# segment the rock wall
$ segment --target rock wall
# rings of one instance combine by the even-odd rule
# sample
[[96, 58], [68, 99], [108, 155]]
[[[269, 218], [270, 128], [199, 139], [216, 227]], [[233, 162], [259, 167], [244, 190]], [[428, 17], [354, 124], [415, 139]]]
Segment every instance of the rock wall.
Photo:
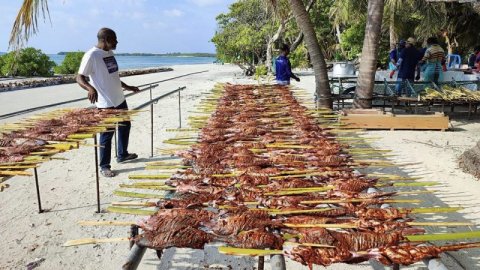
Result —
[[[75, 75], [64, 75], [48, 78], [44, 78], [38, 79], [34, 78], [22, 79], [9, 82], [0, 82], [0, 92], [10, 91], [15, 90], [28, 88], [41, 87], [70, 83], [75, 83]], [[156, 73], [160, 72], [173, 71], [173, 68], [149, 68], [147, 69], [143, 69], [125, 70], [119, 72], [120, 77], [139, 75], [151, 73]]]

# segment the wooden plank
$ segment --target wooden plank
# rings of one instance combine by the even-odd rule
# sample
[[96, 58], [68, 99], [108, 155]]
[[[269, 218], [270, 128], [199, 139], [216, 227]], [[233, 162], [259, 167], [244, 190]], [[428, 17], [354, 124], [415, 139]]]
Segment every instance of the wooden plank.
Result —
[[380, 110], [376, 109], [344, 109], [346, 110], [342, 110], [342, 113], [346, 115], [355, 114], [382, 114], [384, 113]]
[[379, 129], [399, 130], [400, 129], [425, 130], [444, 130], [448, 129], [449, 120], [448, 116], [435, 114], [436, 115], [390, 115], [368, 114], [348, 114], [350, 115], [340, 117], [339, 120], [341, 124], [346, 124], [343, 128]]

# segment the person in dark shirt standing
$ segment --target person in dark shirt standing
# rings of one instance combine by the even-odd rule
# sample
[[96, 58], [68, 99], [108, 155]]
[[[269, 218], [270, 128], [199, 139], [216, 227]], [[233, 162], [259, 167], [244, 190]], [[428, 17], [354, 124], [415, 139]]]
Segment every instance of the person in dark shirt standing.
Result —
[[468, 60], [468, 67], [471, 69], [476, 69], [476, 65], [477, 63], [480, 59], [480, 46], [476, 46], [474, 49], [474, 51], [470, 56]]
[[294, 78], [297, 82], [301, 80], [291, 71], [291, 64], [288, 58], [288, 55], [290, 51], [288, 45], [284, 44], [280, 47], [280, 54], [277, 58], [275, 62], [276, 78], [277, 84], [284, 85], [289, 85], [290, 83], [290, 78]]
[[412, 95], [410, 89], [406, 87], [406, 81], [413, 83], [415, 78], [415, 74], [416, 68], [419, 60], [419, 55], [417, 50], [415, 47], [415, 38], [409, 37], [406, 43], [405, 49], [403, 49], [399, 57], [397, 64], [398, 74], [396, 88], [396, 93], [398, 96], [402, 95], [403, 89], [407, 88], [406, 89], [406, 95], [408, 96]]
[[396, 46], [390, 51], [389, 56], [390, 61], [389, 64], [389, 71], [390, 69], [392, 71], [396, 69], [396, 65], [398, 60], [401, 53], [405, 47], [406, 42], [404, 40], [400, 40], [397, 46]]

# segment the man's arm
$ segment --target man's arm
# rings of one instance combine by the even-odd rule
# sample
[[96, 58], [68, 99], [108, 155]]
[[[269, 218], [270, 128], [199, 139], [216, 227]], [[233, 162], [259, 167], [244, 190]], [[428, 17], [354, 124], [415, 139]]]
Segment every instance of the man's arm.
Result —
[[290, 74], [290, 77], [294, 79], [298, 82], [300, 81], [300, 77], [299, 79], [292, 71], [291, 68], [291, 64], [289, 60], [288, 61], [288, 70]]
[[397, 58], [396, 53], [397, 55], [396, 50], [392, 50], [389, 55], [390, 60], [393, 65], [396, 65], [396, 61], [397, 63], [396, 58]]
[[98, 101], [98, 94], [95, 88], [87, 81], [85, 76], [81, 74], [78, 74], [76, 77], [76, 82], [84, 89], [88, 91], [88, 98], [92, 104]]
[[135, 93], [140, 91], [140, 89], [139, 88], [135, 86], [131, 86], [126, 84], [122, 81], [121, 82], [122, 89], [123, 88], [127, 90], [135, 92]]

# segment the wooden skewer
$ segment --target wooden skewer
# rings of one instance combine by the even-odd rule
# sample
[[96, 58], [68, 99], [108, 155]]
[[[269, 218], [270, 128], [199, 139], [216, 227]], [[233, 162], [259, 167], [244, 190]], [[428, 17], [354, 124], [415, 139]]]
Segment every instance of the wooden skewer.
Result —
[[62, 246], [66, 247], [82, 245], [95, 244], [106, 243], [123, 242], [131, 240], [127, 237], [123, 237], [125, 238], [107, 238], [103, 239], [93, 238], [88, 238], [73, 240], [68, 241]]
[[111, 202], [112, 206], [131, 206], [148, 207], [155, 207], [156, 205], [156, 203], [154, 202], [138, 202], [132, 201], [134, 202]]
[[35, 164], [31, 164], [33, 165], [4, 165], [0, 166], [0, 169], [27, 169], [39, 167]]
[[[301, 224], [283, 223], [284, 226], [292, 228], [324, 228], [339, 229], [343, 229], [358, 228], [358, 225], [351, 223], [344, 223], [322, 224]], [[471, 226], [475, 224], [467, 222], [407, 222], [407, 225], [414, 226], [421, 226], [442, 227], [465, 226]]]
[[31, 173], [27, 171], [17, 171], [12, 170], [8, 171], [0, 171], [0, 175], [9, 176], [18, 176], [16, 175], [25, 176], [32, 176], [32, 173]]
[[129, 221], [78, 221], [78, 224], [82, 226], [126, 226], [135, 225], [136, 223], [137, 222]]
[[146, 194], [140, 193], [130, 192], [115, 190], [113, 193], [114, 195], [124, 197], [141, 198], [152, 199], [156, 198], [157, 199], [163, 199], [164, 197], [163, 195], [157, 194]]
[[[377, 199], [367, 199], [355, 198], [353, 199], [342, 199], [322, 200], [302, 201], [299, 203], [304, 204], [332, 204], [345, 203], [366, 202], [370, 201], [374, 201]], [[380, 203], [419, 203], [424, 202], [421, 200], [413, 199], [379, 199]]]

